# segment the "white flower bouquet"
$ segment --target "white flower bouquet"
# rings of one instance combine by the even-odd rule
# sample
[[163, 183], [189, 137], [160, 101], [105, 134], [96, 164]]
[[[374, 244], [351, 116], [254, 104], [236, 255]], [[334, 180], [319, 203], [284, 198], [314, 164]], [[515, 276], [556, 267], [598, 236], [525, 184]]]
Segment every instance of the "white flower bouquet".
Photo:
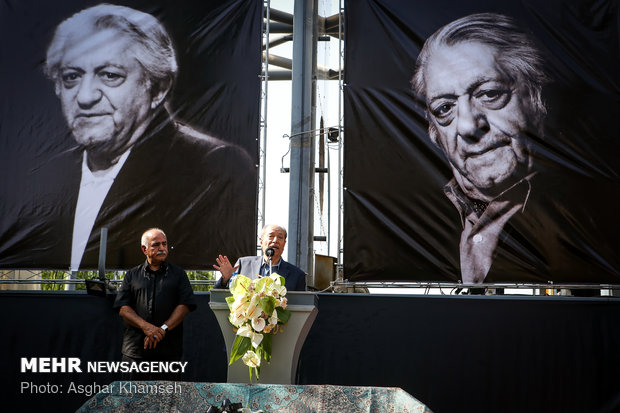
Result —
[[243, 275], [239, 275], [231, 282], [230, 291], [233, 296], [226, 299], [230, 311], [229, 320], [236, 329], [236, 335], [230, 355], [229, 365], [241, 358], [244, 364], [249, 367], [250, 380], [254, 371], [258, 381], [260, 375], [261, 359], [270, 362], [272, 353], [272, 336], [280, 330], [282, 325], [286, 324], [292, 313], [286, 309], [287, 303], [285, 283], [285, 278], [275, 273], [268, 277], [263, 277], [253, 280]]

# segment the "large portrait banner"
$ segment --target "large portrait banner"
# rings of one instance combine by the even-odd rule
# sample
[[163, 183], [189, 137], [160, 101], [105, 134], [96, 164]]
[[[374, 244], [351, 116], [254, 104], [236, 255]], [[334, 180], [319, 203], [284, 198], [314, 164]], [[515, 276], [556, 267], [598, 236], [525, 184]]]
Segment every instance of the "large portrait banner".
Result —
[[479, 283], [547, 282], [607, 284], [620, 282], [620, 219], [616, 211], [620, 195], [620, 142], [616, 123], [620, 116], [620, 15], [616, 1], [450, 1], [363, 0], [346, 2], [346, 22], [344, 113], [346, 142], [344, 160], [344, 272], [348, 280], [398, 280]]
[[80, 0], [57, 2], [7, 0], [0, 5], [1, 62], [0, 139], [0, 268], [97, 269], [102, 228], [107, 228], [106, 268], [127, 270], [145, 259], [140, 247], [140, 236], [147, 228], [160, 227], [167, 235], [171, 261], [189, 269], [208, 269], [219, 252], [235, 258], [255, 252], [262, 22], [264, 4], [259, 0], [120, 1], [112, 4]]

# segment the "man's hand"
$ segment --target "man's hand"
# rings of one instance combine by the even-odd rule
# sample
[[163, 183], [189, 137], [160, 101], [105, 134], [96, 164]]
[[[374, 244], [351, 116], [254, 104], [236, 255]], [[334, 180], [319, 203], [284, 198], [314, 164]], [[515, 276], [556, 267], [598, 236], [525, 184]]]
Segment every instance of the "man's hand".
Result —
[[156, 344], [164, 338], [166, 333], [164, 330], [148, 322], [142, 318], [128, 305], [123, 305], [120, 309], [119, 314], [124, 320], [128, 324], [134, 327], [141, 329], [145, 335], [144, 346], [145, 349], [150, 348], [155, 348]]
[[158, 340], [157, 340], [152, 336], [145, 336], [144, 341], [144, 349], [155, 349], [157, 345], [158, 342], [161, 341], [161, 337], [160, 339], [158, 335]]
[[166, 336], [166, 332], [161, 328], [151, 324], [146, 324], [142, 330], [145, 335], [144, 344], [144, 348], [147, 349], [155, 348], [158, 342], [159, 342]]
[[227, 256], [223, 256], [220, 254], [216, 259], [217, 265], [213, 265], [214, 268], [219, 271], [222, 275], [222, 285], [226, 285], [232, 276], [234, 271], [236, 271], [239, 267], [238, 265], [233, 268]]
[[145, 336], [144, 341], [144, 349], [152, 349], [156, 348], [156, 344], [157, 344], [151, 337], [147, 336]]

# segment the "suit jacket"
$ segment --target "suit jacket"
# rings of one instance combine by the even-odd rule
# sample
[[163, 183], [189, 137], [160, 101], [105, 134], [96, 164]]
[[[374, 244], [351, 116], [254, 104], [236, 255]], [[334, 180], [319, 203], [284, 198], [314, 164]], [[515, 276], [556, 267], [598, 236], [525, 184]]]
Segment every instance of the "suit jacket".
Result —
[[610, 196], [617, 192], [617, 183], [600, 181], [594, 182], [590, 179], [563, 171], [562, 175], [554, 176], [551, 171], [545, 171], [532, 180], [532, 192], [524, 210], [514, 215], [505, 226], [490, 270], [484, 282], [508, 282], [516, 280], [546, 283], [551, 280], [557, 283], [620, 283], [620, 257], [617, 252], [617, 247], [620, 243], [619, 233], [612, 223], [617, 220], [617, 213], [608, 207]]
[[[510, 283], [519, 282], [546, 283], [551, 280], [557, 283], [620, 283], [620, 232], [618, 228], [617, 196], [620, 192], [620, 185], [617, 179], [596, 179], [580, 171], [571, 172], [548, 161], [549, 165], [536, 165], [539, 172], [531, 181], [532, 189], [524, 210], [516, 213], [503, 228], [485, 282]], [[376, 220], [382, 225], [379, 231], [373, 224], [370, 230], [354, 225], [354, 221], [360, 219], [360, 212], [349, 209], [349, 218], [344, 217], [349, 249], [360, 253], [349, 254], [348, 263], [345, 259], [345, 273], [351, 281], [376, 280], [433, 280], [456, 282], [461, 280], [459, 244], [463, 228], [460, 215], [446, 196], [437, 189], [436, 194], [421, 195], [407, 211], [402, 204], [385, 203], [380, 210], [384, 217]], [[376, 201], [375, 194], [348, 191], [346, 195], [356, 203], [365, 202], [364, 208]], [[368, 248], [355, 240], [371, 235], [378, 248]]]
[[[285, 285], [288, 291], [306, 291], [306, 283], [305, 272], [296, 266], [281, 259], [281, 262], [277, 274], [285, 278]], [[242, 257], [236, 262], [235, 266], [240, 265], [236, 273], [244, 275], [251, 279], [256, 279], [258, 277], [263, 260], [263, 256], [245, 256], [247, 257]], [[214, 288], [228, 288], [222, 285], [221, 278], [216, 283]]]
[[[166, 232], [171, 249], [169, 258], [186, 268], [206, 268], [205, 257], [214, 257], [224, 248], [234, 257], [245, 255], [254, 248], [253, 235], [242, 236], [243, 232], [235, 229], [254, 226], [256, 203], [255, 199], [257, 174], [255, 164], [244, 150], [215, 138], [197, 132], [170, 119], [165, 113], [161, 113], [151, 124], [139, 142], [134, 146], [104, 200], [89, 239], [80, 268], [97, 268], [101, 227], [108, 227], [106, 267], [112, 269], [129, 269], [145, 259], [140, 247], [141, 233], [151, 227], [158, 227]], [[31, 171], [26, 178], [28, 183], [8, 213], [18, 218], [0, 227], [0, 266], [26, 268], [49, 268], [66, 269], [70, 260], [73, 224], [81, 177], [82, 148], [74, 148], [58, 155]]]
[[[610, 195], [617, 193], [617, 183], [600, 181], [593, 183], [591, 179], [564, 171], [559, 175], [545, 169], [531, 180], [532, 189], [524, 209], [514, 214], [502, 229], [492, 260], [491, 267], [484, 281], [501, 283], [522, 282], [545, 283], [552, 280], [556, 283], [620, 283], [620, 257], [617, 252], [617, 247], [620, 243], [620, 233], [613, 224], [618, 219], [612, 208], [608, 208]], [[456, 231], [452, 247], [453, 252], [458, 255], [459, 249], [460, 231]], [[460, 272], [454, 276], [460, 280]]]

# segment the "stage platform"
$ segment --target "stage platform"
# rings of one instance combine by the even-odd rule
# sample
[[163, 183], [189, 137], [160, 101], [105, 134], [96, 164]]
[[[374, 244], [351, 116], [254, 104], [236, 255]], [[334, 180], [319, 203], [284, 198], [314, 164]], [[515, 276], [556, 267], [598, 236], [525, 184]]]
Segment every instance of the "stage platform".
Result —
[[319, 412], [368, 413], [405, 412], [432, 413], [423, 404], [401, 389], [397, 388], [358, 387], [324, 385], [281, 385], [173, 382], [169, 381], [133, 382], [116, 381], [110, 384], [107, 392], [101, 392], [94, 396], [78, 409], [76, 413], [163, 412], [188, 413], [205, 412], [212, 406], [220, 407], [225, 399], [256, 411], [261, 410], [271, 413], [315, 413]]

